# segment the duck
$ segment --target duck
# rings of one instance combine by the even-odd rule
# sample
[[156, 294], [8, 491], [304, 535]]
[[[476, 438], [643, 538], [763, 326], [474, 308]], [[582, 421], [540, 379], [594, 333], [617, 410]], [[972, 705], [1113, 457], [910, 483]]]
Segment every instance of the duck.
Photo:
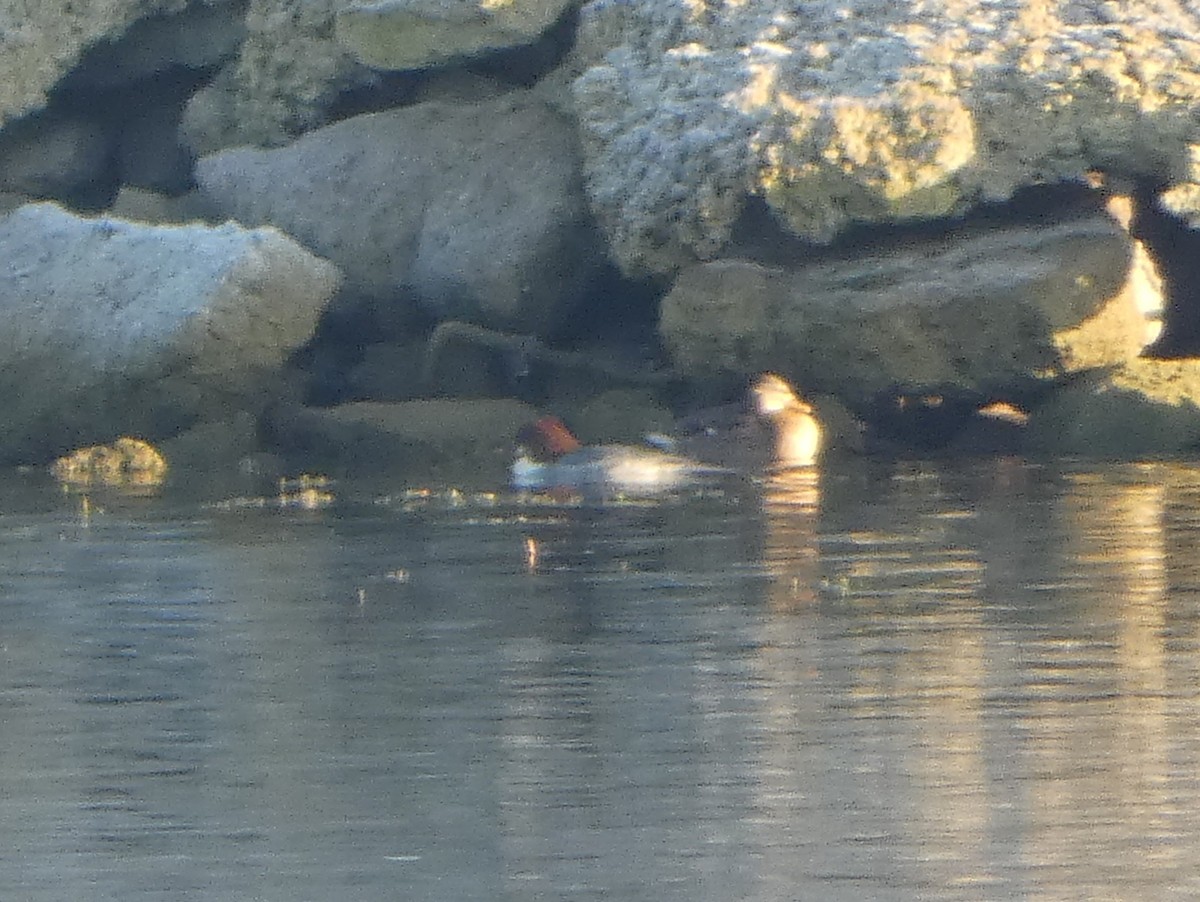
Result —
[[707, 478], [730, 472], [724, 468], [710, 466], [689, 457], [648, 445], [608, 444], [584, 446], [559, 417], [547, 415], [521, 428], [517, 435], [517, 456], [511, 468], [510, 481], [513, 488], [525, 491], [544, 491], [557, 490], [576, 491], [586, 495], [613, 494], [632, 496], [652, 496], [699, 484]]
[[[521, 428], [517, 435], [517, 456], [510, 470], [511, 487], [524, 491], [573, 490], [588, 494], [602, 493], [644, 496], [674, 491], [748, 469], [785, 469], [814, 466], [821, 454], [823, 431], [815, 410], [780, 376], [767, 372], [759, 377], [750, 391], [756, 421], [738, 424], [682, 440], [692, 454], [679, 452], [680, 443], [663, 436], [648, 437], [648, 445], [606, 444], [585, 447], [559, 418], [551, 414]], [[755, 463], [750, 467], [729, 466], [737, 460]], [[764, 444], [772, 447], [759, 449], [751, 446]]]
[[805, 401], [786, 380], [773, 372], [760, 375], [751, 390], [756, 412], [770, 427], [774, 444], [771, 465], [772, 469], [788, 469], [815, 466], [819, 460], [823, 445], [823, 428], [812, 405]]

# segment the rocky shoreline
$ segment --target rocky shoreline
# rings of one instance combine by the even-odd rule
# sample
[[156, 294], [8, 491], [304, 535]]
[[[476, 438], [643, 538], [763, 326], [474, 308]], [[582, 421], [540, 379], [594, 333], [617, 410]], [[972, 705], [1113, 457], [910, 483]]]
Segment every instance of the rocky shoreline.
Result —
[[[1200, 443], [1200, 313], [1195, 260], [1200, 259], [1200, 13], [1153, 0], [1127, 13], [1110, 3], [806, 3], [804, 18], [782, 0], [726, 6], [668, 0], [519, 0], [506, 4], [413, 0], [126, 0], [37, 11], [0, 0], [0, 224], [1, 386], [11, 400], [0, 420], [0, 463], [41, 465], [72, 449], [135, 434], [164, 447], [174, 467], [221, 470], [269, 454], [288, 467], [408, 474], [500, 473], [516, 423], [542, 409], [564, 414], [586, 438], [626, 438], [737, 397], [757, 371], [777, 370], [868, 431], [871, 447], [907, 452], [1194, 456]], [[1014, 409], [997, 444], [988, 409]]]

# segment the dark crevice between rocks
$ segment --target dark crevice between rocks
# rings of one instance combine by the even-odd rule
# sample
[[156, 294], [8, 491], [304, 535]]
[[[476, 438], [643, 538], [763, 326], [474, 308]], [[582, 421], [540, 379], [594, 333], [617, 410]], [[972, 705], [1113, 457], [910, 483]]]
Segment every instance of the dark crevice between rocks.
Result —
[[582, 398], [613, 388], [647, 387], [667, 398], [682, 384], [672, 376], [657, 333], [658, 291], [653, 285], [630, 282], [611, 267], [603, 268], [575, 313], [544, 337], [465, 321], [436, 320], [422, 312], [415, 298], [371, 298], [342, 296], [324, 313], [311, 340], [293, 356], [288, 366], [303, 404], [329, 406], [356, 400], [396, 401], [422, 397], [513, 398], [537, 405]]
[[[379, 298], [343, 293], [333, 299], [319, 319], [311, 339], [291, 355], [287, 367], [291, 382], [297, 386], [298, 400], [307, 405], [330, 406], [354, 400], [394, 400], [359, 390], [353, 377], [372, 347], [389, 348], [399, 360], [412, 356], [411, 345], [432, 330], [434, 323], [414, 302], [399, 298]], [[411, 384], [419, 370], [419, 363], [408, 361], [407, 373]]]
[[513, 87], [529, 88], [550, 72], [559, 66], [574, 46], [579, 22], [579, 9], [573, 6], [564, 12], [557, 22], [540, 35], [538, 39], [527, 45], [496, 50], [481, 56], [467, 64], [467, 69]]
[[1157, 341], [1146, 350], [1144, 356], [1162, 359], [1190, 358], [1200, 356], [1200, 233], [1188, 226], [1183, 220], [1164, 211], [1157, 200], [1165, 185], [1143, 182], [1137, 186], [1133, 194], [1132, 237], [1141, 241], [1156, 265], [1163, 282], [1163, 330]]
[[[210, 80], [215, 71], [174, 67], [146, 79], [118, 86], [93, 87], [78, 83], [52, 93], [46, 107], [6, 126], [0, 138], [0, 189], [38, 199], [56, 201], [79, 212], [94, 213], [110, 206], [122, 185], [143, 188], [173, 197], [193, 189], [193, 157], [177, 139], [177, 127], [188, 97]], [[75, 164], [61, 162], [68, 153]]]
[[[213, 79], [222, 63], [234, 53], [244, 37], [243, 19], [249, 0], [215, 7], [195, 7], [176, 14], [147, 17], [132, 24], [118, 40], [98, 42], [85, 52], [76, 66], [49, 94], [46, 107], [7, 125], [0, 139], [0, 189], [36, 199], [53, 200], [80, 212], [95, 213], [109, 207], [121, 186], [139, 187], [169, 195], [180, 195], [192, 189], [192, 156], [178, 140], [178, 125], [187, 99]], [[176, 58], [178, 46], [205, 46], [193, 65], [157, 65], [156, 52], [165, 60]]]
[[1056, 223], [1103, 213], [1104, 197], [1081, 182], [1039, 185], [1018, 190], [1007, 202], [976, 205], [960, 216], [892, 223], [849, 225], [832, 243], [824, 244], [804, 239], [785, 230], [762, 198], [749, 196], [732, 230], [733, 240], [722, 253], [722, 257], [743, 259], [769, 266], [786, 267], [849, 259], [866, 251], [878, 254], [910, 244], [915, 240], [925, 241], [943, 239], [949, 242], [1001, 227]]

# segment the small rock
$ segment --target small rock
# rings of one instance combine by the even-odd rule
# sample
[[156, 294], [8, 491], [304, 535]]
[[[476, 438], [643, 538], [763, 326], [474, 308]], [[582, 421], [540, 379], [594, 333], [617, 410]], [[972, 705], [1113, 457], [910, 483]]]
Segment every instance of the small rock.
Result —
[[1113, 370], [1082, 377], [1056, 391], [1053, 398], [1031, 412], [1029, 427], [1030, 446], [1044, 453], [1117, 458], [1168, 457], [1200, 451], [1200, 360], [1166, 360], [1138, 359]]
[[168, 468], [167, 462], [159, 450], [144, 440], [122, 436], [110, 446], [102, 445], [80, 449], [55, 461], [51, 467], [51, 474], [61, 482], [72, 485], [138, 488], [158, 487], [164, 481]]

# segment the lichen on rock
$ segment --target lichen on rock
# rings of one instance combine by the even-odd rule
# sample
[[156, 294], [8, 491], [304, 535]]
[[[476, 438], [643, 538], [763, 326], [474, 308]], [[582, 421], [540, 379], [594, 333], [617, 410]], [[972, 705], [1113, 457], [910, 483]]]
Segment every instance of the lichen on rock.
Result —
[[51, 467], [52, 476], [66, 485], [83, 487], [100, 486], [116, 488], [153, 488], [162, 485], [168, 471], [167, 460], [159, 450], [150, 443], [138, 438], [122, 436], [110, 445], [100, 445], [79, 449], [54, 461]]

